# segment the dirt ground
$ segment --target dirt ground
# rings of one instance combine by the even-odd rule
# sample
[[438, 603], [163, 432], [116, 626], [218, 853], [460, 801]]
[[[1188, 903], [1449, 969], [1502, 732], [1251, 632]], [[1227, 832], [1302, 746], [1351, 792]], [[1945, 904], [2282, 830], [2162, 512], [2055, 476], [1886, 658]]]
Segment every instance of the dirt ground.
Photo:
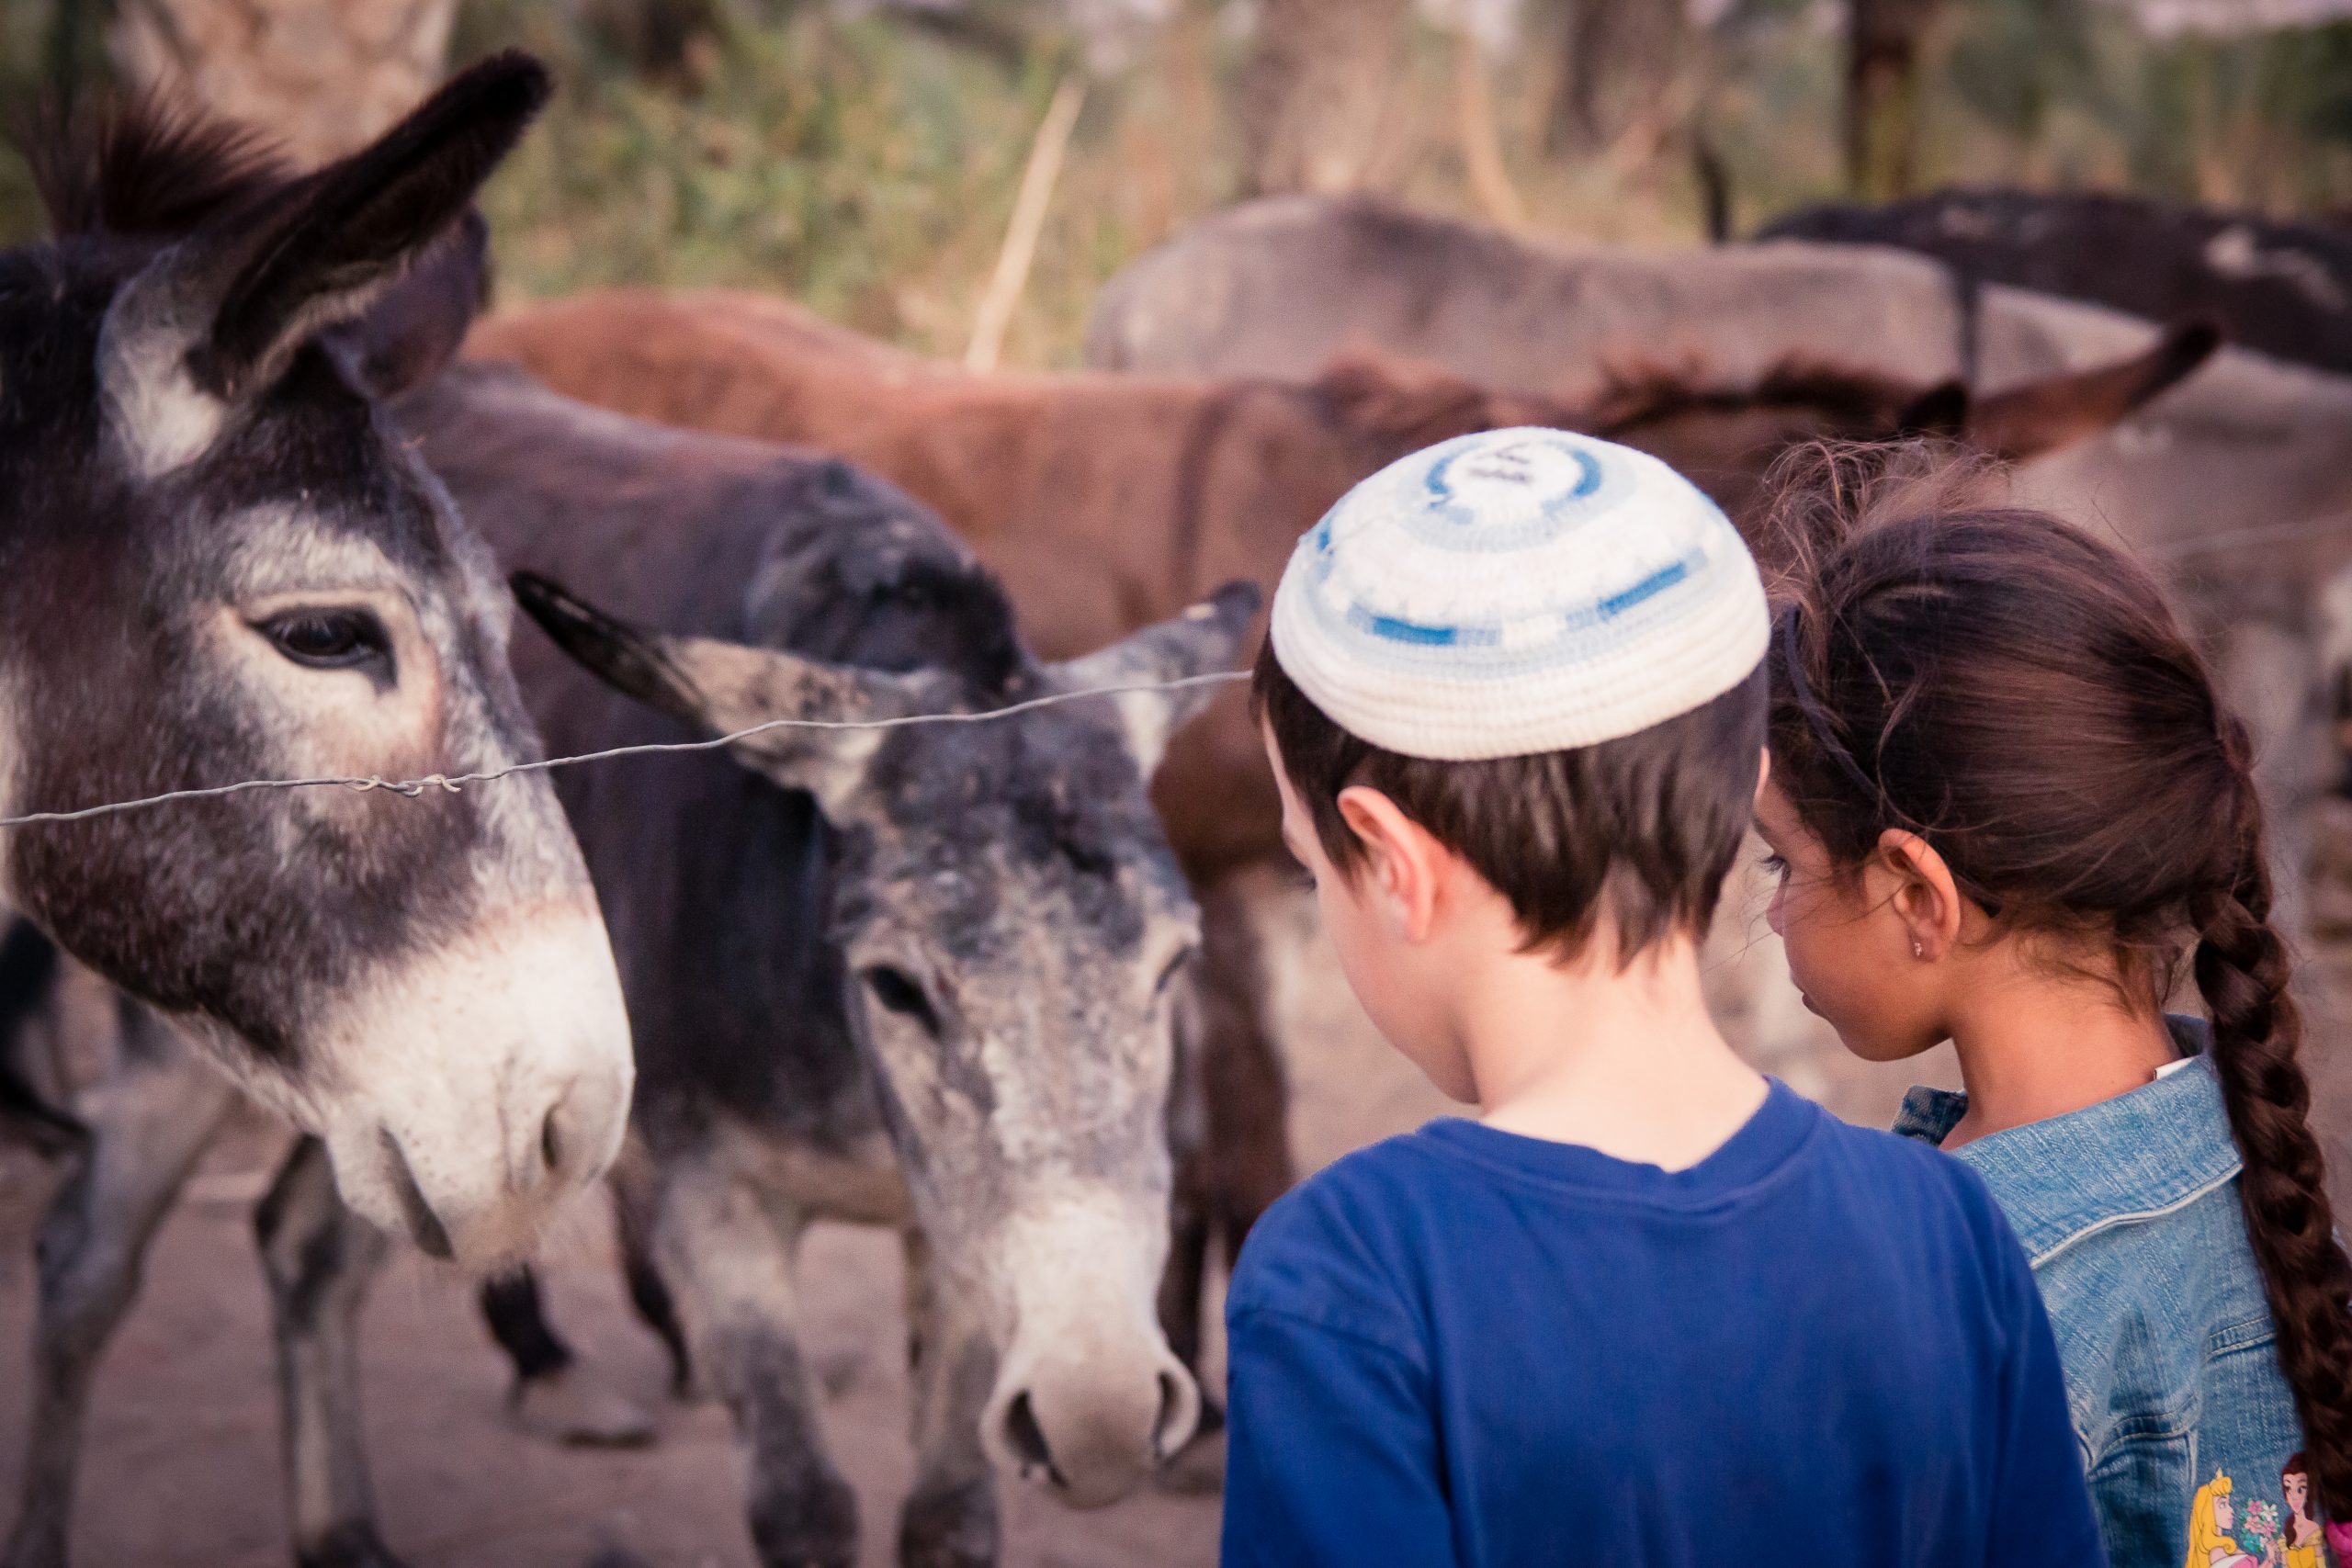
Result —
[[[582, 1209], [551, 1243], [543, 1262], [555, 1314], [577, 1345], [623, 1387], [663, 1411], [659, 1445], [629, 1453], [568, 1451], [515, 1433], [503, 1418], [504, 1367], [476, 1319], [466, 1281], [403, 1255], [379, 1281], [366, 1320], [364, 1367], [370, 1452], [386, 1538], [413, 1568], [581, 1568], [600, 1548], [619, 1545], [661, 1568], [749, 1568], [754, 1562], [741, 1518], [740, 1466], [722, 1410], [662, 1403], [665, 1370], [657, 1348], [629, 1316], [615, 1277], [605, 1216]], [[92, 1416], [75, 1530], [80, 1568], [273, 1568], [287, 1562], [265, 1292], [252, 1247], [249, 1213], [283, 1137], [255, 1118], [220, 1145], [160, 1235], [142, 1297], [111, 1348]], [[806, 1248], [807, 1344], [828, 1389], [827, 1427], [835, 1455], [864, 1497], [867, 1564], [889, 1562], [896, 1507], [910, 1477], [897, 1247], [881, 1233], [820, 1227]], [[1374, 1038], [1312, 942], [1302, 909], [1277, 906], [1270, 923], [1302, 960], [1278, 966], [1276, 1002], [1290, 1041], [1294, 1136], [1308, 1167], [1443, 1110], [1432, 1091]], [[1071, 1514], [1019, 1484], [1005, 1484], [1007, 1562], [1020, 1568], [1187, 1568], [1215, 1561], [1216, 1497], [1152, 1492], [1096, 1514]], [[30, 1228], [52, 1177], [28, 1156], [0, 1153], [0, 1520], [12, 1517], [27, 1416], [23, 1370], [31, 1323]], [[1784, 1021], [1777, 1040], [1754, 1051], [1762, 1065], [1853, 1119], [1883, 1124], [1905, 1082], [1951, 1078], [1948, 1059], [1870, 1069]], [[2341, 984], [2324, 988], [2315, 1032], [2324, 1123], [2352, 1129], [2346, 1068], [2329, 1049]]]

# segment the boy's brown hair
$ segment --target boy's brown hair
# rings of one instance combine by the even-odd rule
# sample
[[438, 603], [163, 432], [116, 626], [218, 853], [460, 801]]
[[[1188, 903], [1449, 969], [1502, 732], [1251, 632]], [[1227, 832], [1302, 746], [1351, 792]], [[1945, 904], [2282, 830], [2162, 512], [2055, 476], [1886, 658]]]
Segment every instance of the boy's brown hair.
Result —
[[1607, 918], [1621, 966], [1676, 934], [1703, 934], [1750, 821], [1765, 733], [1766, 689], [1763, 669], [1700, 707], [1629, 736], [1584, 748], [1483, 761], [1436, 761], [1389, 751], [1342, 728], [1321, 711], [1281, 668], [1269, 635], [1253, 671], [1252, 710], [1271, 734], [1289, 784], [1307, 810], [1324, 855], [1345, 875], [1352, 874], [1365, 850], [1339, 810], [1338, 795], [1351, 784], [1372, 787], [1466, 862], [1509, 900], [1524, 932], [1527, 951], [1546, 950], [1560, 962], [1577, 958]]

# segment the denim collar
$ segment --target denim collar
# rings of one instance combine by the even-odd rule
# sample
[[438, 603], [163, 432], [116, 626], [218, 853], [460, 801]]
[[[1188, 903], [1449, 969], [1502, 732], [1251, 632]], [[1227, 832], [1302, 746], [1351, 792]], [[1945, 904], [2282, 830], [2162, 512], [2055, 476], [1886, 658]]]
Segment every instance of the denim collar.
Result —
[[[2203, 1052], [2209, 1032], [2203, 1021], [2173, 1016], [2166, 1022], [2188, 1063], [2140, 1089], [2074, 1112], [1992, 1134], [1951, 1152], [1984, 1179], [2035, 1267], [2098, 1231], [2173, 1212], [2233, 1179], [2241, 1168], [2211, 1061]], [[1939, 1146], [1967, 1109], [1963, 1094], [1916, 1086], [1907, 1092], [1893, 1131]]]

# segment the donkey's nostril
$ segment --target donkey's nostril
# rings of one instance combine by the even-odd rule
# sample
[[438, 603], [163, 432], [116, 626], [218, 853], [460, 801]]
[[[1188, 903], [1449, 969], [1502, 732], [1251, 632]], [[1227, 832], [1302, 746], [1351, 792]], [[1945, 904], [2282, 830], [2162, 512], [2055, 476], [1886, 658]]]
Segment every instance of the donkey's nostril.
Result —
[[545, 1168], [551, 1175], [560, 1176], [562, 1172], [565, 1144], [560, 1124], [561, 1104], [548, 1112], [543, 1122], [540, 1139], [540, 1151]]
[[1159, 1415], [1153, 1429], [1155, 1457], [1164, 1460], [1171, 1457], [1191, 1438], [1198, 1419], [1197, 1392], [1181, 1374], [1164, 1371], [1157, 1377], [1160, 1398]]
[[1024, 1391], [1014, 1397], [1008, 1406], [1004, 1417], [1005, 1437], [1024, 1474], [1041, 1471], [1058, 1484], [1064, 1480], [1056, 1468], [1041, 1426], [1037, 1420], [1028, 1393]]

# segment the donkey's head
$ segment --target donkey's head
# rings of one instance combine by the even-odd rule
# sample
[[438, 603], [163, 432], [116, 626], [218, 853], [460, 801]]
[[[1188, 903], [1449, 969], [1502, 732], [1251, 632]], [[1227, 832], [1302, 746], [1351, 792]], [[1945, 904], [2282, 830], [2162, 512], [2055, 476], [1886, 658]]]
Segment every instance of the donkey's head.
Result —
[[1688, 373], [1651, 370], [1614, 376], [1598, 400], [1573, 400], [1488, 388], [1431, 365], [1356, 349], [1336, 357], [1309, 389], [1355, 446], [1354, 466], [1367, 473], [1413, 450], [1464, 434], [1527, 424], [1577, 430], [1630, 445], [1659, 457], [1698, 483], [1736, 521], [1755, 516], [1767, 494], [1766, 476], [1777, 457], [1805, 442], [1875, 442], [1911, 436], [1940, 436], [2008, 460], [2026, 460], [2099, 434], [2191, 373], [2217, 350], [2221, 336], [2210, 323], [2196, 321], [2171, 328], [2150, 350], [2115, 364], [2045, 378], [1979, 399], [1960, 380], [1927, 385], [1803, 360], [1785, 362], [1751, 384], [1717, 385]]
[[1810, 362], [1786, 362], [1750, 386], [1709, 386], [1685, 375], [1656, 373], [1620, 377], [1573, 426], [1653, 453], [1700, 484], [1734, 520], [1745, 523], [1759, 513], [1768, 492], [1767, 476], [1777, 457], [1808, 442], [1877, 442], [1921, 435], [1952, 441], [2007, 461], [2025, 461], [2099, 434], [2192, 373], [2220, 347], [2220, 333], [2208, 322], [2195, 321], [2168, 329], [2150, 349], [2112, 364], [2046, 378], [1979, 397], [1959, 380], [1926, 385]]
[[[1170, 1168], [1164, 1122], [1179, 997], [1198, 935], [1196, 911], [1148, 798], [1147, 784], [1171, 732], [1214, 694], [1205, 687], [1129, 691], [980, 721], [880, 729], [775, 730], [738, 743], [740, 759], [778, 784], [814, 796], [840, 845], [829, 913], [850, 1020], [876, 1082], [927, 1238], [978, 1319], [965, 1343], [933, 1347], [957, 1380], [994, 1380], [982, 1438], [1000, 1462], [1049, 1482], [1065, 1500], [1084, 1506], [1121, 1496], [1191, 1433], [1197, 1393], [1159, 1333], [1153, 1304], [1167, 1243]], [[925, 598], [922, 619], [974, 626], [1002, 656], [895, 673], [817, 663], [767, 648], [644, 635], [616, 624], [538, 579], [517, 581], [526, 606], [572, 655], [617, 687], [717, 734], [783, 718], [866, 721], [985, 711], [1055, 693], [1157, 685], [1230, 665], [1259, 599], [1246, 584], [1090, 658], [1041, 667], [1012, 642], [1009, 613], [993, 583], [968, 566], [960, 577], [913, 578], [888, 586], [892, 602]]]
[[[545, 73], [528, 59], [503, 56], [462, 75], [368, 149], [306, 177], [287, 177], [239, 135], [141, 107], [32, 147], [57, 240], [0, 255], [0, 813], [64, 810], [167, 790], [287, 776], [460, 774], [528, 759], [537, 745], [505, 662], [507, 601], [492, 562], [323, 339], [445, 235], [546, 96]], [[0, 833], [6, 896], [107, 978], [171, 1014], [259, 1096], [326, 1140], [343, 1191], [359, 1209], [439, 1255], [487, 1259], [526, 1244], [558, 1200], [598, 1176], [620, 1141], [633, 1073], [615, 967], [583, 867], [549, 786], [536, 775], [413, 800], [340, 789], [266, 790]]]

